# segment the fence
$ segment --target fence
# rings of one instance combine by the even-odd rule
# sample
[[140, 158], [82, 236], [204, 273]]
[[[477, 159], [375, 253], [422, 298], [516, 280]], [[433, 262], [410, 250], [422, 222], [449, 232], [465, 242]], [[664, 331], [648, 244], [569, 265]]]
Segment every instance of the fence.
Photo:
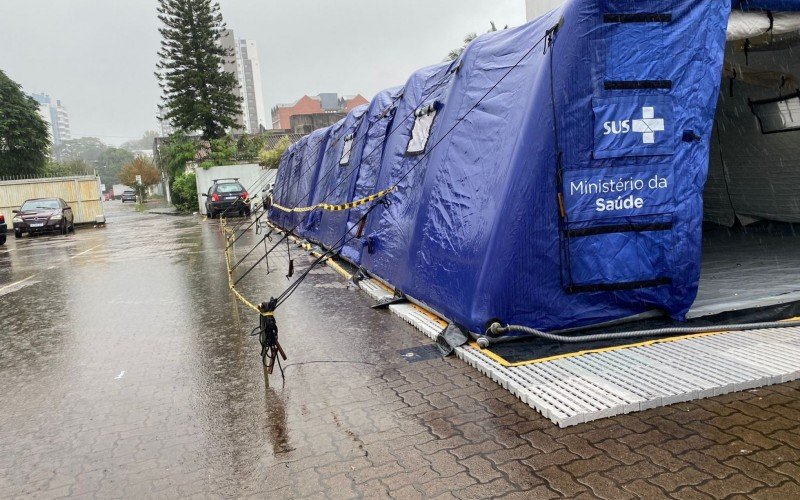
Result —
[[25, 200], [36, 198], [61, 198], [72, 207], [75, 218], [77, 224], [95, 221], [98, 215], [105, 215], [100, 190], [100, 182], [99, 177], [92, 175], [66, 177], [10, 180], [0, 181], [0, 211], [9, 223], [14, 218], [13, 210], [18, 209]]

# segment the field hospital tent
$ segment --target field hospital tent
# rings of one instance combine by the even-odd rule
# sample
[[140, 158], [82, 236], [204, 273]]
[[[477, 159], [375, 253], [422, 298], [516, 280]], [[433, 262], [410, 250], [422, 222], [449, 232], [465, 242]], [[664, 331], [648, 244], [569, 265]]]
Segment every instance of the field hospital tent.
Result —
[[[391, 131], [398, 101], [403, 93], [403, 87], [396, 87], [378, 93], [372, 100], [353, 140], [353, 144], [348, 166], [351, 183], [348, 187], [349, 199], [337, 198], [340, 202], [364, 199], [378, 192], [378, 175], [380, 171], [386, 137]], [[359, 264], [364, 243], [357, 235], [361, 226], [361, 221], [369, 207], [365, 203], [343, 212], [344, 225], [338, 229], [345, 232], [341, 250], [342, 255], [355, 264]]]
[[[798, 222], [800, 99], [796, 84], [800, 43], [799, 2], [707, 0], [573, 0], [529, 24], [478, 37], [457, 60], [414, 72], [402, 89], [380, 93], [366, 110], [352, 113], [329, 133], [331, 140], [305, 186], [313, 200], [270, 211], [270, 220], [287, 229], [286, 209], [303, 206], [308, 212], [287, 212], [306, 221], [306, 237], [340, 254], [370, 274], [471, 332], [483, 332], [490, 323], [517, 324], [554, 332], [659, 313], [681, 322], [694, 310], [705, 258], [703, 219], [730, 225], [760, 220]], [[285, 153], [279, 175], [291, 180], [295, 158], [311, 140]], [[343, 189], [323, 189], [309, 181], [336, 176]], [[800, 299], [800, 279], [792, 280], [778, 295]], [[280, 200], [296, 204], [305, 192], [282, 188]], [[745, 307], [715, 297], [713, 311]], [[762, 268], [753, 268], [773, 281], [774, 276]], [[761, 296], [749, 305], [765, 305]]]
[[[286, 150], [282, 156], [279, 165], [272, 196], [272, 204], [280, 206], [291, 206], [288, 202], [288, 195], [291, 178], [292, 163], [295, 157], [298, 143], [292, 143]], [[270, 207], [269, 217], [273, 223], [286, 228], [291, 227], [288, 222], [291, 212], [285, 211], [280, 211]]]
[[[315, 205], [324, 202], [330, 204], [344, 203], [350, 201], [350, 190], [346, 188], [351, 185], [352, 176], [348, 167], [354, 141], [355, 133], [367, 110], [367, 104], [355, 108], [348, 113], [346, 117], [334, 126], [320, 166], [315, 194], [311, 204]], [[343, 212], [335, 211], [316, 210], [310, 214], [305, 237], [310, 241], [330, 247], [341, 243], [341, 233], [338, 228], [345, 221], [342, 217]]]

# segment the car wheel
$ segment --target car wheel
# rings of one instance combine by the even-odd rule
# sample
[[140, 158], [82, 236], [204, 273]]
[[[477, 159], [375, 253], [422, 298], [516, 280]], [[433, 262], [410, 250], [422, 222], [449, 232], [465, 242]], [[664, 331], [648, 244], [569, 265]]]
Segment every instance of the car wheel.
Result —
[[75, 231], [74, 218], [73, 221], [69, 224], [69, 229], [74, 235]]
[[65, 236], [68, 234], [68, 227], [66, 219], [65, 218], [61, 220], [61, 234]]
[[15, 230], [14, 233], [16, 239], [22, 238], [22, 231], [18, 230]]
[[0, 234], [0, 246], [5, 244], [6, 242], [7, 237], [6, 234], [2, 234], [1, 236]]

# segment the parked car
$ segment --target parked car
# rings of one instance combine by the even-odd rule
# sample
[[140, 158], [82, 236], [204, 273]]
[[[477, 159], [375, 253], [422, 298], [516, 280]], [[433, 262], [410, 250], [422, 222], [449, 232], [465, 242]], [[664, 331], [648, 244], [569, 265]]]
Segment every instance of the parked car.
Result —
[[2, 214], [0, 214], [0, 245], [4, 245], [6, 241], [7, 237], [7, 224], [5, 220], [5, 216]]
[[207, 193], [203, 193], [202, 196], [206, 197], [205, 206], [207, 216], [212, 219], [222, 214], [229, 215], [237, 214], [242, 215], [250, 215], [251, 209], [247, 191], [237, 179], [215, 179]]
[[14, 210], [15, 215], [13, 221], [14, 236], [20, 239], [25, 232], [31, 235], [36, 233], [58, 231], [65, 235], [69, 232], [74, 232], [74, 215], [72, 209], [62, 198], [39, 198], [25, 201], [18, 210]]
[[131, 190], [127, 190], [122, 193], [121, 199], [122, 203], [126, 202], [127, 201], [132, 201], [136, 203], [137, 199], [135, 191]]

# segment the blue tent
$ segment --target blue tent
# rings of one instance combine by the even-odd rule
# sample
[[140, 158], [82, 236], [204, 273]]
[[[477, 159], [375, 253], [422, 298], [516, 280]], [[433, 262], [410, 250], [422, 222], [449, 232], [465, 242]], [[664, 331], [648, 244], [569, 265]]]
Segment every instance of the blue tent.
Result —
[[[296, 172], [293, 187], [294, 188], [291, 207], [304, 207], [310, 205], [318, 188], [318, 174], [323, 154], [331, 132], [331, 128], [322, 128], [309, 134], [299, 153], [299, 159], [296, 163]], [[305, 222], [304, 217], [306, 213], [292, 213], [292, 227], [297, 226], [298, 235], [304, 236]]]
[[290, 176], [289, 172], [291, 163], [294, 157], [297, 143], [289, 146], [281, 157], [272, 194], [272, 200], [273, 206], [270, 208], [268, 216], [271, 221], [281, 227], [288, 227], [287, 220], [287, 213], [276, 208], [274, 205], [287, 206], [286, 200]]
[[[349, 201], [363, 199], [377, 192], [377, 185], [387, 133], [391, 130], [398, 100], [402, 95], [403, 87], [396, 87], [378, 93], [371, 102], [368, 110], [355, 136], [351, 159], [352, 165], [352, 180]], [[355, 264], [360, 264], [362, 250], [364, 245], [361, 239], [355, 239], [362, 218], [369, 207], [365, 204], [351, 208], [344, 213], [346, 222], [344, 229], [347, 234], [342, 243], [341, 254]]]
[[[319, 173], [318, 185], [312, 205], [321, 203], [334, 204], [345, 203], [350, 201], [351, 192], [350, 187], [354, 178], [350, 164], [355, 133], [367, 111], [368, 105], [361, 105], [350, 111], [344, 119], [337, 123], [336, 130], [332, 133], [328, 146], [325, 150]], [[310, 215], [306, 237], [311, 241], [330, 247], [341, 244], [345, 219], [343, 211], [325, 211], [317, 210]]]
[[[396, 102], [392, 122], [374, 134], [356, 132], [368, 149], [370, 141], [383, 141], [379, 168], [374, 157], [363, 155], [350, 189], [335, 194], [336, 204], [391, 188], [392, 192], [370, 213], [362, 239], [349, 242], [341, 251], [345, 257], [469, 331], [482, 332], [490, 322], [525, 325], [549, 331], [600, 324], [656, 310], [683, 321], [697, 294], [700, 271], [704, 187], [708, 171], [711, 136], [725, 55], [726, 29], [731, 8], [799, 10], [798, 2], [779, 1], [677, 0], [571, 0], [558, 9], [526, 25], [485, 35], [472, 42], [457, 61], [423, 69], [411, 76]], [[343, 230], [341, 219], [316, 209], [312, 235], [333, 246]], [[321, 173], [338, 166], [342, 150], [327, 149]], [[368, 207], [362, 206], [348, 214], [347, 225], [352, 230]], [[329, 202], [318, 187], [314, 203]], [[371, 108], [381, 108], [388, 95], [383, 94]]]
[[446, 92], [455, 70], [456, 63], [445, 63], [419, 70], [410, 77], [404, 88], [402, 97], [398, 101], [390, 133], [386, 137], [382, 162], [377, 181], [376, 192], [396, 185], [396, 190], [387, 197], [388, 204], [383, 204], [375, 208], [367, 220], [361, 264], [364, 268], [398, 287], [408, 273], [414, 271], [404, 266], [408, 261], [408, 249], [410, 235], [416, 222], [416, 214], [421, 192], [421, 179], [425, 172], [424, 165], [416, 165], [427, 160], [424, 154], [407, 154], [417, 109]]

